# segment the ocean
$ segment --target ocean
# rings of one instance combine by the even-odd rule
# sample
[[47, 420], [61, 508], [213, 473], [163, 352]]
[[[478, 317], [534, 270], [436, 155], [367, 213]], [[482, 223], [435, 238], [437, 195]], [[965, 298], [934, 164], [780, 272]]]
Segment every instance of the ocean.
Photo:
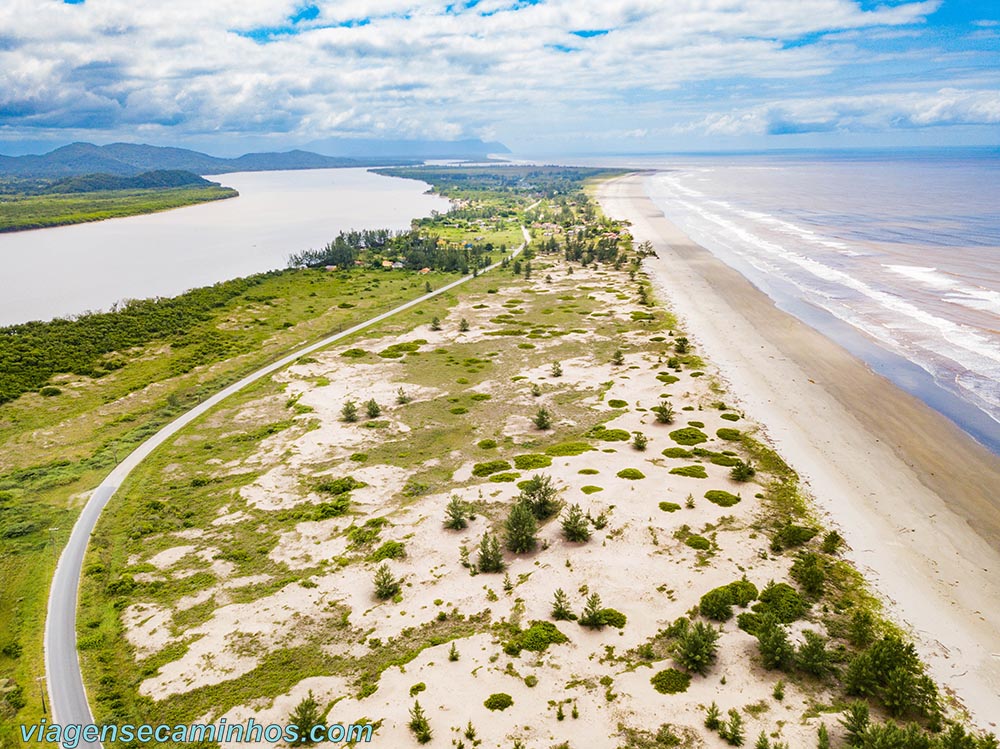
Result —
[[886, 377], [944, 413], [987, 447], [1000, 454], [1000, 154], [995, 150], [966, 149], [896, 153], [803, 153], [586, 159], [590, 163], [657, 169], [646, 181], [647, 192], [664, 214], [696, 241], [741, 272], [785, 309], [838, 341]]

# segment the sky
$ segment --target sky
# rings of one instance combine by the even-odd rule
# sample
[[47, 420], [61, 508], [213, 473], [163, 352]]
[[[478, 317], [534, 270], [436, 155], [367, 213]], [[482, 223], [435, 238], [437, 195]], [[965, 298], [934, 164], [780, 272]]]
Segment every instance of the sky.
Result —
[[476, 138], [501, 141], [520, 155], [800, 148], [983, 145], [1000, 144], [1000, 2], [986, 0], [452, 0], [5, 0], [0, 3], [0, 154], [39, 152], [73, 141], [123, 141], [194, 147], [222, 155], [301, 146], [323, 138], [444, 139]]

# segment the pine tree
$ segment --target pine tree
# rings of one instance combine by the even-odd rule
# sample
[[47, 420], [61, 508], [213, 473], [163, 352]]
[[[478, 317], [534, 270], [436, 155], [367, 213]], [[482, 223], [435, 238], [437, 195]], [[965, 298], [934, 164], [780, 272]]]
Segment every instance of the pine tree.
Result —
[[376, 596], [383, 600], [391, 598], [400, 592], [400, 582], [392, 573], [387, 564], [383, 563], [377, 569], [374, 578], [374, 583]]
[[551, 367], [551, 373], [553, 377], [561, 377], [563, 374], [563, 370], [559, 362], [554, 362]]
[[352, 400], [348, 400], [342, 405], [341, 413], [343, 421], [348, 422], [356, 422], [358, 418], [358, 411], [356, 403]]
[[437, 316], [433, 316], [430, 327], [431, 331], [441, 331], [441, 326], [439, 318]]
[[521, 501], [516, 501], [511, 509], [505, 524], [505, 536], [506, 548], [515, 553], [526, 553], [534, 550], [537, 543], [536, 535], [537, 531], [537, 522], [528, 503]]
[[716, 731], [721, 725], [721, 714], [717, 704], [713, 701], [707, 709], [704, 723], [705, 727]]
[[536, 519], [543, 521], [558, 513], [561, 504], [556, 500], [558, 491], [548, 475], [536, 474], [523, 483], [518, 500], [527, 503]]
[[611, 363], [617, 366], [622, 365], [625, 361], [623, 352], [619, 349], [616, 349], [612, 356]]
[[460, 654], [455, 643], [452, 642], [448, 655], [448, 659], [453, 662], [460, 660]]
[[466, 318], [463, 317], [460, 322], [459, 329], [462, 332], [466, 332], [470, 330], [470, 325]]
[[298, 703], [288, 718], [288, 723], [298, 727], [298, 737], [289, 743], [292, 746], [310, 745], [315, 743], [310, 736], [312, 729], [316, 726], [324, 725], [318, 704], [314, 697], [313, 693], [310, 689], [307, 696]]
[[772, 614], [762, 614], [759, 619], [756, 634], [763, 663], [766, 669], [787, 669], [792, 663], [794, 656], [794, 649], [790, 642], [786, 631]]
[[717, 651], [717, 643], [720, 633], [712, 625], [698, 620], [693, 625], [686, 627], [682, 633], [678, 636], [674, 648], [675, 656], [679, 664], [690, 671], [705, 675], [715, 660]]
[[480, 543], [477, 565], [480, 572], [489, 573], [496, 573], [504, 570], [504, 564], [499, 542], [495, 535], [485, 531]]
[[562, 531], [565, 538], [572, 542], [584, 542], [590, 539], [590, 533], [589, 524], [579, 504], [573, 504], [568, 509], [566, 515], [562, 521]]
[[563, 621], [574, 620], [578, 617], [571, 611], [569, 599], [565, 592], [560, 588], [555, 591], [551, 615], [553, 619]]
[[403, 387], [399, 387], [397, 391], [396, 403], [399, 405], [404, 405], [410, 402], [411, 398], [405, 391]]
[[457, 497], [453, 496], [446, 507], [446, 515], [444, 525], [446, 528], [454, 530], [461, 530], [467, 527], [468, 507]]
[[589, 628], [602, 629], [605, 624], [603, 615], [601, 597], [596, 593], [592, 593], [586, 600], [584, 609], [579, 618], [580, 624]]
[[636, 431], [633, 435], [632, 445], [634, 449], [641, 451], [645, 451], [648, 444], [648, 440], [646, 436], [640, 432]]
[[827, 728], [825, 723], [820, 723], [817, 734], [817, 749], [830, 749], [830, 740]]
[[830, 668], [830, 655], [826, 649], [826, 639], [813, 631], [807, 630], [803, 632], [804, 641], [798, 648], [795, 659], [797, 667], [816, 677], [823, 677]]
[[771, 744], [765, 731], [761, 731], [754, 745], [754, 749], [771, 749]]
[[551, 428], [551, 415], [545, 407], [540, 407], [533, 418], [533, 422], [537, 429], [542, 430], [547, 430]]
[[665, 399], [652, 408], [656, 418], [657, 422], [667, 424], [673, 423], [674, 419], [674, 409], [671, 403]]
[[840, 719], [840, 723], [845, 728], [847, 744], [852, 747], [862, 747], [865, 742], [864, 736], [870, 722], [868, 706], [862, 702], [851, 703]]
[[728, 710], [729, 720], [725, 726], [719, 733], [730, 745], [737, 746], [742, 746], [745, 739], [744, 732], [743, 719], [740, 713], [735, 709]]
[[410, 711], [410, 715], [411, 719], [409, 723], [410, 730], [412, 731], [417, 741], [422, 744], [427, 743], [432, 740], [432, 732], [425, 715], [418, 701], [415, 701], [413, 707]]
[[369, 419], [375, 419], [381, 415], [381, 407], [373, 397], [365, 403], [366, 413]]

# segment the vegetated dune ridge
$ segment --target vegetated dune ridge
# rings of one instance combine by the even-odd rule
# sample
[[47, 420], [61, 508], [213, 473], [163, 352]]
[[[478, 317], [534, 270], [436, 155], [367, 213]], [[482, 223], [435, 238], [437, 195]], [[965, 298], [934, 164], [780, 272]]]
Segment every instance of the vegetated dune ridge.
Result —
[[643, 174], [606, 181], [597, 190], [598, 201], [609, 216], [631, 221], [636, 241], [651, 240], [659, 257], [647, 259], [645, 266], [662, 293], [675, 304], [706, 354], [720, 368], [734, 395], [763, 422], [778, 451], [807, 481], [818, 505], [841, 531], [852, 549], [850, 554], [902, 622], [908, 623], [935, 678], [955, 693], [981, 726], [996, 727], [1000, 707], [1000, 460], [938, 413], [897, 388], [815, 330], [777, 309], [767, 296], [668, 221], [645, 193]]

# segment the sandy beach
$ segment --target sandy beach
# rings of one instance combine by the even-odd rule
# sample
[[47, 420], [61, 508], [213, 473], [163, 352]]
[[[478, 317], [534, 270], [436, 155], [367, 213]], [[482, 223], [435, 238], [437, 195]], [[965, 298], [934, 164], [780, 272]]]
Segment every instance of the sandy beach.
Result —
[[850, 556], [867, 577], [893, 617], [911, 631], [936, 680], [957, 697], [980, 727], [996, 728], [1000, 710], [1000, 460], [935, 411], [894, 386], [823, 335], [775, 307], [771, 300], [735, 271], [686, 237], [646, 196], [641, 173], [601, 184], [596, 195], [606, 214], [631, 221], [636, 241], [651, 240], [659, 257], [647, 259], [647, 269], [661, 293], [679, 312], [689, 334], [715, 363], [746, 410], [765, 424], [766, 436], [801, 476], [811, 491], [824, 522], [839, 529], [851, 547]]

